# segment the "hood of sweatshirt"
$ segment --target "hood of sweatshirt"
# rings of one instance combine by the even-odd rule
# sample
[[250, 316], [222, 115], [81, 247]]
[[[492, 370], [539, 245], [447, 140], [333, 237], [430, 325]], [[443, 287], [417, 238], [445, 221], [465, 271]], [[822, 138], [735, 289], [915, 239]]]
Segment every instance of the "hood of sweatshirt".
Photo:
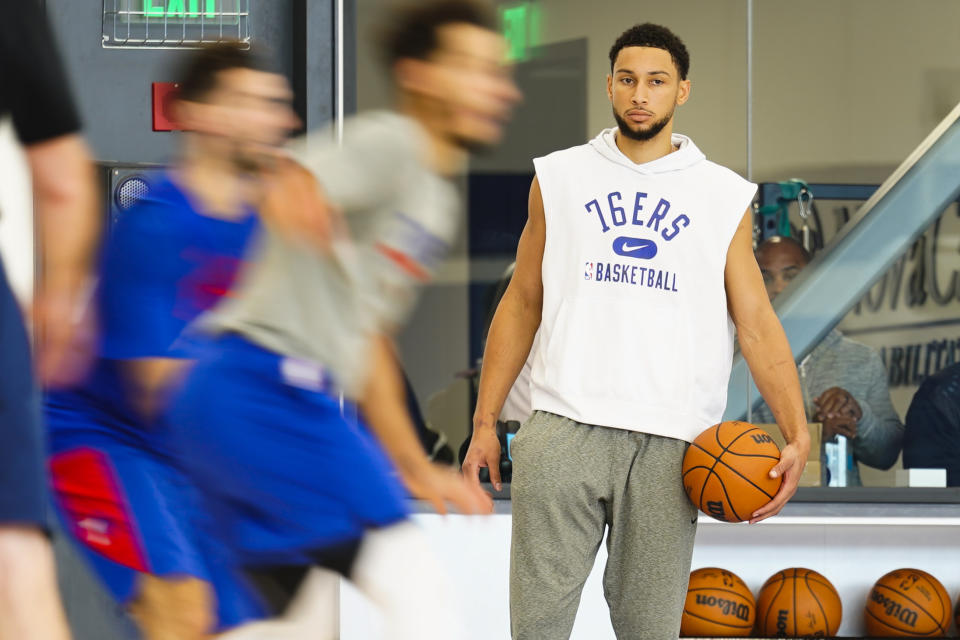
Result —
[[616, 143], [617, 128], [613, 127], [602, 131], [588, 143], [604, 157], [611, 161], [643, 174], [655, 174], [681, 170], [705, 160], [705, 156], [687, 136], [676, 133], [672, 135], [672, 144], [679, 148], [675, 151], [655, 160], [645, 163], [637, 164], [621, 152]]

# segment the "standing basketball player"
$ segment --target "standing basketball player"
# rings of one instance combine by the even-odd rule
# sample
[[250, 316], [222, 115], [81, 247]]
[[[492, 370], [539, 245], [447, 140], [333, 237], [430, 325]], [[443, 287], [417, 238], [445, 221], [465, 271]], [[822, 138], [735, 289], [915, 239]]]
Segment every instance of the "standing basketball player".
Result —
[[[303, 155], [304, 164], [313, 172], [330, 202], [341, 208], [351, 233], [323, 251], [309, 242], [268, 233], [234, 296], [213, 313], [206, 324], [218, 338], [191, 373], [171, 412], [171, 426], [180, 433], [182, 461], [203, 493], [212, 516], [209, 531], [232, 555], [232, 561], [254, 576], [276, 568], [327, 566], [354, 580], [383, 609], [392, 638], [452, 638], [458, 635], [440, 572], [421, 534], [411, 522], [396, 471], [414, 495], [429, 499], [441, 509], [449, 501], [466, 513], [491, 510], [489, 497], [447, 469], [430, 464], [414, 434], [390, 336], [408, 315], [419, 286], [429, 279], [455, 235], [459, 205], [453, 178], [465, 163], [467, 148], [496, 143], [517, 93], [504, 68], [505, 46], [489, 6], [469, 0], [433, 0], [413, 3], [389, 15], [383, 49], [396, 84], [397, 110], [361, 114], [346, 124], [342, 148], [327, 140]], [[339, 392], [357, 401], [365, 426], [343, 418]]]
[[[33, 325], [38, 340], [37, 371], [42, 382], [49, 384], [70, 382], [75, 377], [77, 360], [71, 357], [90, 273], [99, 232], [94, 173], [90, 155], [79, 132], [80, 124], [49, 27], [36, 2], [0, 1], [0, 121], [10, 116], [19, 140], [23, 145], [32, 183], [40, 269], [35, 290]], [[40, 399], [35, 384], [28, 340], [20, 308], [0, 266], [0, 639], [65, 640], [70, 636], [57, 591], [53, 554], [48, 535], [47, 493], [43, 466], [45, 441], [40, 419]], [[0, 190], [10, 187], [9, 177], [0, 175]]]
[[752, 249], [750, 204], [756, 188], [729, 170], [708, 161], [689, 138], [673, 133], [674, 111], [690, 98], [689, 55], [682, 42], [665, 27], [643, 23], [624, 32], [611, 48], [607, 89], [617, 127], [603, 131], [589, 143], [538, 158], [529, 200], [529, 216], [519, 244], [515, 274], [495, 315], [485, 352], [472, 444], [463, 471], [476, 482], [478, 467], [489, 466], [495, 485], [499, 485], [499, 445], [493, 426], [508, 390], [523, 365], [538, 327], [541, 339], [533, 358], [532, 401], [535, 412], [513, 441], [513, 533], [511, 563], [511, 622], [514, 639], [569, 637], [581, 592], [606, 529], [609, 555], [603, 586], [619, 638], [677, 638], [698, 517], [681, 486], [681, 463], [689, 441], [722, 418], [736, 327], [744, 356], [789, 443], [771, 474], [784, 477], [780, 493], [752, 516], [754, 522], [777, 513], [794, 492], [809, 448], [798, 378], [785, 335], [769, 303]]

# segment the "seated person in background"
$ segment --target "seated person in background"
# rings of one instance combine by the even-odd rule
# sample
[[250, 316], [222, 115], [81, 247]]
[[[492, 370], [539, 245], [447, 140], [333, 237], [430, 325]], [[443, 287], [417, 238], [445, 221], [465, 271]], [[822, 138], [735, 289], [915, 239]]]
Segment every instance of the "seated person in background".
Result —
[[929, 377], [922, 383], [912, 400], [906, 416], [906, 427], [903, 444], [903, 462], [905, 468], [944, 468], [947, 472], [947, 486], [960, 486], [960, 363], [948, 367]]
[[[852, 447], [852, 460], [848, 463], [847, 486], [861, 486], [857, 462], [881, 469], [889, 469], [897, 460], [903, 438], [904, 428], [892, 405], [887, 384], [886, 371], [879, 354], [870, 347], [845, 337], [834, 328], [799, 365], [802, 386], [814, 406], [807, 409], [812, 420], [823, 423], [822, 441], [832, 441], [837, 434], [847, 437]], [[795, 239], [777, 236], [765, 240], [755, 252], [771, 302], [809, 262], [810, 255]], [[763, 402], [753, 414], [753, 422], [770, 423], [776, 422], [768, 406]]]

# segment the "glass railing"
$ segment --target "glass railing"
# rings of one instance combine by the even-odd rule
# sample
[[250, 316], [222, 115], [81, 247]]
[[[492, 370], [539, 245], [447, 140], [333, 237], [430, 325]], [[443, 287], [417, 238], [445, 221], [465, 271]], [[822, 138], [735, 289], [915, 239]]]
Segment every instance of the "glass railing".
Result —
[[[792, 194], [789, 183], [761, 185], [758, 241], [785, 234], [803, 242], [814, 254], [789, 275], [793, 279], [776, 297], [774, 305], [786, 332], [799, 369], [809, 418], [823, 423], [822, 484], [838, 486], [942, 486], [960, 483], [951, 467], [950, 442], [937, 443], [946, 430], [960, 434], [960, 426], [935, 423], [945, 410], [936, 403], [952, 380], [950, 367], [959, 359], [960, 273], [956, 273], [959, 226], [956, 203], [960, 190], [960, 106], [952, 111], [882, 185], [805, 184], [819, 206], [812, 217], [808, 200], [792, 207], [787, 217], [777, 216], [775, 203], [785, 204]], [[726, 419], [773, 420], [753, 383], [743, 357], [736, 357], [730, 382]], [[848, 398], [851, 417], [839, 426], [819, 412], [826, 400], [828, 388], [831, 395]], [[771, 286], [788, 250], [774, 248], [782, 259], [765, 274]], [[777, 240], [767, 240], [757, 255], [763, 269], [765, 253]]]

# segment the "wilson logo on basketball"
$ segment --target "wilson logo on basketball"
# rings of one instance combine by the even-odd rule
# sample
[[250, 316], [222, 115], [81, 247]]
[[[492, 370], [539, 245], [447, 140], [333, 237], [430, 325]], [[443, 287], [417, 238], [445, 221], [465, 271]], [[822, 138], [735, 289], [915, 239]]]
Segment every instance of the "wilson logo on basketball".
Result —
[[726, 520], [726, 516], [722, 502], [718, 501], [707, 501], [707, 512], [712, 516], [718, 519]]
[[789, 614], [787, 610], [782, 609], [778, 611], [777, 624], [777, 632], [778, 636], [785, 637], [787, 632], [787, 622]]
[[911, 627], [915, 627], [918, 619], [918, 613], [911, 609], [907, 608], [885, 596], [877, 590], [873, 590], [870, 596], [871, 600], [883, 607], [886, 614]]
[[758, 444], [770, 443], [774, 442], [770, 436], [766, 434], [752, 434], [751, 439]]
[[719, 608], [723, 615], [727, 616], [731, 615], [744, 621], [749, 621], [750, 617], [750, 607], [744, 604], [740, 604], [731, 600], [698, 594], [696, 596], [696, 604]]

